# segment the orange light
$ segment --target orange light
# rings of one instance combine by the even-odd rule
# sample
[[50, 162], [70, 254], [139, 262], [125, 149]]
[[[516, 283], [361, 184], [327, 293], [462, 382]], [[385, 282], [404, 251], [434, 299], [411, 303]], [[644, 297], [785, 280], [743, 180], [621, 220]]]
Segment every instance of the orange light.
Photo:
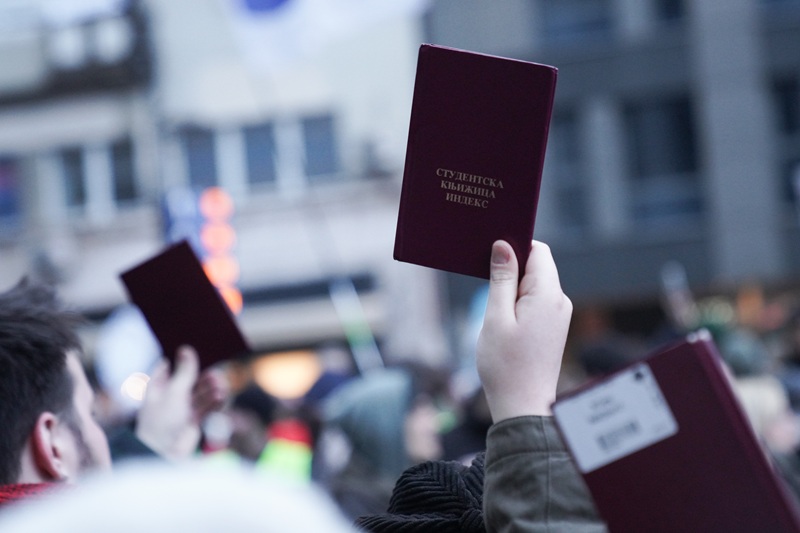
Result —
[[203, 225], [200, 232], [200, 237], [203, 248], [211, 254], [216, 255], [222, 254], [232, 249], [236, 241], [236, 234], [233, 228], [228, 224], [213, 223]]
[[203, 248], [207, 255], [203, 261], [203, 268], [210, 281], [217, 287], [221, 296], [233, 313], [237, 314], [243, 309], [243, 299], [241, 293], [235, 286], [239, 277], [240, 271], [238, 262], [231, 253], [236, 241], [236, 235], [233, 228], [229, 223], [234, 211], [233, 202], [229, 194], [219, 187], [210, 187], [203, 190], [198, 199], [198, 207], [205, 220], [200, 230], [200, 240]]
[[243, 298], [241, 292], [236, 288], [229, 286], [218, 288], [223, 299], [234, 314], [239, 314], [243, 307]]
[[206, 274], [209, 279], [215, 286], [220, 287], [234, 284], [238, 280], [240, 271], [238, 262], [232, 257], [227, 255], [221, 256], [213, 256], [205, 258], [203, 262], [203, 267]]
[[293, 351], [269, 354], [255, 359], [252, 364], [254, 380], [270, 394], [283, 399], [296, 399], [301, 397], [307, 392], [322, 373], [322, 364], [314, 351]]
[[234, 209], [233, 201], [228, 193], [223, 189], [219, 187], [209, 187], [202, 192], [199, 198], [199, 208], [202, 215], [207, 219], [211, 221], [223, 221], [227, 220], [232, 216]]

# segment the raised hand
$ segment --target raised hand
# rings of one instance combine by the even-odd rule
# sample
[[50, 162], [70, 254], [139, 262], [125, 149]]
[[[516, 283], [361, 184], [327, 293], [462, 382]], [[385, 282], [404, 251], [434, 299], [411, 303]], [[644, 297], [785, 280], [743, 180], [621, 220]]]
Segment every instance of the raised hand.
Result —
[[488, 301], [483, 327], [479, 336], [477, 348], [477, 366], [494, 422], [523, 415], [549, 415], [551, 405], [555, 398], [561, 364], [573, 308], [570, 300], [562, 291], [556, 267], [550, 249], [545, 243], [534, 240], [523, 278], [519, 283], [517, 258], [510, 245], [503, 240], [493, 243]]
[[165, 458], [176, 460], [188, 457], [195, 452], [199, 443], [201, 434], [200, 424], [206, 415], [222, 406], [228, 394], [227, 381], [218, 369], [208, 369], [199, 377], [199, 363], [196, 351], [187, 345], [177, 350], [174, 372], [170, 375], [168, 362], [162, 361], [150, 379], [142, 405], [137, 415], [136, 436], [154, 451]]

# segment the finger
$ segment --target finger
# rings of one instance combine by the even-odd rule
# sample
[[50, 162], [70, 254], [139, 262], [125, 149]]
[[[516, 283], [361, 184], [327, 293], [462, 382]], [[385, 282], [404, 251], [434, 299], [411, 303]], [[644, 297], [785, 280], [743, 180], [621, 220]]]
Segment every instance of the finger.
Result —
[[513, 249], [507, 242], [500, 240], [493, 243], [490, 267], [490, 279], [486, 313], [487, 317], [496, 316], [506, 319], [514, 319], [514, 305], [517, 299], [518, 279], [518, 265], [516, 255]]
[[193, 391], [193, 405], [195, 410], [203, 414], [215, 410], [221, 409], [224, 405], [229, 393], [229, 386], [227, 380], [220, 372], [212, 370], [208, 370], [201, 375]]
[[157, 384], [163, 383], [167, 381], [169, 377], [169, 363], [165, 358], [161, 358], [157, 363], [151, 373], [150, 379], [148, 383], [152, 383]]
[[225, 404], [224, 400], [219, 397], [217, 393], [211, 393], [207, 395], [196, 395], [192, 397], [192, 409], [195, 420], [200, 421], [213, 412], [220, 411], [224, 408]]
[[559, 277], [556, 265], [550, 248], [546, 243], [534, 240], [532, 243], [532, 248], [525, 267], [525, 273], [521, 282], [519, 291], [521, 295], [531, 293], [539, 288], [543, 288], [552, 289], [560, 291], [561, 289]]
[[526, 272], [520, 284], [519, 297], [517, 304], [517, 313], [523, 312], [523, 308], [528, 308], [528, 306], [539, 307], [545, 302], [553, 313], [571, 315], [573, 308], [572, 302], [564, 293], [561, 287], [558, 272], [550, 247], [546, 244], [535, 240], [526, 267]]
[[179, 384], [187, 389], [191, 389], [194, 385], [198, 378], [199, 372], [199, 358], [195, 348], [185, 345], [178, 348], [176, 355], [175, 368], [172, 379], [173, 383]]
[[194, 392], [198, 394], [206, 394], [215, 391], [222, 395], [226, 395], [229, 391], [230, 387], [229, 383], [225, 375], [221, 370], [214, 368], [209, 368], [202, 372], [196, 382]]

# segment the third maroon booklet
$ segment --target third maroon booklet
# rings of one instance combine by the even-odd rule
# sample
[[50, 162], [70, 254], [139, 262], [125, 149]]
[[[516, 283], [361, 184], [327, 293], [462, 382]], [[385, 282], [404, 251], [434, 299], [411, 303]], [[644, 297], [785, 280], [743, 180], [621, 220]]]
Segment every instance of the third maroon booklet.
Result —
[[611, 532], [643, 531], [652, 532], [702, 531], [800, 533], [800, 515], [797, 504], [755, 433], [730, 383], [729, 375], [709, 334], [703, 330], [613, 374], [561, 396], [553, 406], [556, 422], [603, 519]]
[[498, 239], [505, 239], [514, 247], [522, 271], [530, 250], [558, 69], [545, 65], [438, 46], [423, 44], [419, 52], [393, 258], [401, 261], [488, 279], [492, 243]]

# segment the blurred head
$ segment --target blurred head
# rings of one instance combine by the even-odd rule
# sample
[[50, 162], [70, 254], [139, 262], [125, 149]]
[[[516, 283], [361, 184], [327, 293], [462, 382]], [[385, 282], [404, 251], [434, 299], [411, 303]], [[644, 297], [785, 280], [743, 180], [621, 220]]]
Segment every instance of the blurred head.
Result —
[[394, 479], [410, 464], [405, 450], [404, 433], [404, 420], [412, 400], [412, 386], [410, 376], [403, 372], [395, 370], [381, 370], [351, 380], [337, 389], [325, 403], [325, 415], [326, 423], [341, 430], [351, 444], [353, 451], [353, 458], [360, 460], [377, 476], [384, 476]]
[[443, 447], [439, 430], [439, 424], [438, 409], [432, 399], [425, 395], [420, 395], [413, 403], [406, 415], [404, 422], [404, 439], [405, 449], [411, 463], [415, 464], [422, 461], [438, 459], [443, 454]]
[[24, 281], [0, 296], [0, 429], [0, 484], [64, 480], [74, 480], [83, 472], [95, 466], [106, 468], [110, 465], [107, 440], [92, 416], [93, 394], [79, 359], [80, 343], [75, 331], [79, 316], [62, 308], [52, 288]]
[[396, 479], [408, 466], [418, 461], [437, 458], [441, 451], [435, 406], [430, 396], [420, 388], [409, 371], [403, 368], [392, 368], [373, 372], [351, 380], [337, 389], [326, 402], [325, 409], [326, 422], [342, 431], [352, 446], [354, 456], [363, 461], [376, 475]]
[[79, 531], [83, 533], [142, 533], [172, 533], [182, 531], [197, 533], [212, 533], [223, 531], [242, 533], [286, 533], [299, 532], [356, 533], [324, 492], [313, 484], [290, 482], [237, 464], [202, 463], [191, 461], [178, 464], [162, 461], [131, 461], [121, 466], [113, 476], [94, 476], [67, 491], [56, 491], [4, 509], [0, 516], [0, 531], [11, 533], [63, 531]]
[[72, 402], [70, 407], [61, 413], [60, 419], [64, 424], [67, 433], [64, 438], [63, 457], [66, 467], [67, 479], [73, 480], [86, 472], [94, 470], [108, 470], [111, 466], [110, 452], [107, 437], [94, 416], [95, 400], [93, 390], [89, 382], [76, 352], [70, 352], [67, 356], [67, 369], [70, 375], [72, 383]]
[[714, 337], [721, 356], [731, 369], [735, 377], [753, 376], [762, 374], [767, 370], [769, 361], [768, 350], [763, 341], [754, 333], [743, 328], [736, 327], [718, 332]]
[[227, 413], [229, 418], [231, 429], [228, 446], [244, 458], [255, 461], [261, 454], [267, 442], [267, 429], [276, 418], [280, 405], [278, 400], [266, 392], [256, 384], [250, 384], [235, 396]]

